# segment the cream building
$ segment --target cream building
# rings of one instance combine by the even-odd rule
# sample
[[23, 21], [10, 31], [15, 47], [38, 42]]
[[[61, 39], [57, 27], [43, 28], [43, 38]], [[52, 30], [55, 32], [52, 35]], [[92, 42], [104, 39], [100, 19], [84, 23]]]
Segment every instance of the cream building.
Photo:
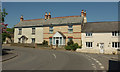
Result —
[[58, 45], [58, 46], [62, 46], [66, 45], [68, 41], [70, 41], [71, 38], [74, 42], [75, 43], [79, 43], [77, 44], [81, 45], [81, 28], [84, 23], [87, 23], [86, 12], [85, 10], [85, 13], [82, 9], [81, 14], [81, 15], [76, 16], [72, 16], [56, 17], [52, 18], [50, 12], [48, 13], [50, 14], [45, 13], [45, 18], [37, 19], [28, 20], [24, 20], [23, 16], [21, 16], [20, 21], [18, 24], [16, 24], [14, 28], [15, 28], [14, 37], [14, 43], [35, 43], [40, 44], [44, 41], [42, 40], [48, 41], [48, 45], [52, 45], [51, 44], [55, 46]]
[[117, 54], [117, 49], [119, 49], [120, 47], [120, 42], [119, 40], [120, 36], [120, 32], [118, 30], [118, 22], [94, 22], [92, 23], [93, 22], [85, 24], [83, 28], [82, 29], [82, 35], [81, 33], [82, 41], [82, 49], [79, 49], [76, 51], [80, 52], [93, 53], [97, 53], [112, 54]]

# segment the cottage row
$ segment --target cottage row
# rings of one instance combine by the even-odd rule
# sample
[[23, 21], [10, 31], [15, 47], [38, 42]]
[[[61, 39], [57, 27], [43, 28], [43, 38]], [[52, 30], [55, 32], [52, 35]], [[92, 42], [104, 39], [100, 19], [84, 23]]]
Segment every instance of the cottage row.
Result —
[[82, 45], [82, 49], [78, 50], [79, 51], [83, 52], [100, 53], [108, 53], [113, 54], [111, 53], [116, 53], [118, 48], [120, 47], [120, 43], [118, 39], [119, 39], [120, 34], [118, 28], [118, 22], [87, 22], [86, 13], [87, 12], [82, 10], [81, 13], [81, 15], [75, 16], [74, 16], [56, 17], [52, 18], [50, 12], [49, 14], [45, 13], [45, 18], [37, 19], [28, 20], [24, 20], [23, 16], [21, 16], [20, 21], [19, 23], [15, 25], [14, 39], [14, 43], [34, 43], [41, 44], [44, 40], [47, 41], [48, 41], [48, 45], [51, 45], [56, 46], [56, 45], [60, 46], [64, 46], [66, 45], [68, 41], [73, 40], [75, 44], [76, 43], [79, 43], [77, 44]]

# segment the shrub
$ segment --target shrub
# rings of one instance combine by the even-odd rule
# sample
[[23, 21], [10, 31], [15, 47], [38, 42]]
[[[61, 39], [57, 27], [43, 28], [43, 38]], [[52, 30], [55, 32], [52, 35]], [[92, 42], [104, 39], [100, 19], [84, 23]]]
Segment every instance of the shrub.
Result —
[[69, 46], [65, 46], [66, 51], [67, 50], [71, 50], [71, 47]]
[[76, 44], [70, 45], [71, 49], [75, 51], [79, 46], [78, 43], [74, 43]]
[[44, 45], [48, 45], [48, 41], [46, 41], [44, 40], [42, 44]]
[[74, 44], [73, 40], [71, 40], [67, 42], [67, 44], [68, 46]]

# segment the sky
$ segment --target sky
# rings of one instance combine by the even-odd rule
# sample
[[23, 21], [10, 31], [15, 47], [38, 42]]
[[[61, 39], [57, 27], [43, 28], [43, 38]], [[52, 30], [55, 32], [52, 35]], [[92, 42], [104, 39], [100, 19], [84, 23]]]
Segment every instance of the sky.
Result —
[[20, 16], [23, 15], [24, 19], [24, 20], [33, 19], [37, 19], [44, 18], [45, 11], [46, 12], [51, 12], [51, 16], [53, 17], [70, 16], [77, 15], [81, 15], [81, 11], [82, 9], [87, 11], [87, 21], [89, 22], [93, 22], [110, 21], [117, 21], [118, 19], [118, 3], [116, 2], [2, 2], [2, 8], [5, 8], [7, 13], [8, 13], [8, 14], [5, 19], [5, 23], [7, 23], [10, 28], [17, 24], [20, 20]]

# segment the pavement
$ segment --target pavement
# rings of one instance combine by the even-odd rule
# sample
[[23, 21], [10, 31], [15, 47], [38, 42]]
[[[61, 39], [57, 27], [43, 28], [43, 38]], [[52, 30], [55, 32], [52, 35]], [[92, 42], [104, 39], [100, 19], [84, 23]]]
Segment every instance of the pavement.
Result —
[[12, 47], [5, 47], [7, 48], [14, 49], [14, 51], [18, 54], [16, 55], [19, 55], [14, 58], [3, 62], [3, 70], [110, 70], [111, 68], [116, 70], [117, 68], [113, 63], [117, 61], [117, 55], [110, 55], [96, 54], [92, 54], [82, 53], [70, 51], [61, 51], [53, 50], [49, 50], [45, 49], [47, 50], [42, 49], [28, 48]]

